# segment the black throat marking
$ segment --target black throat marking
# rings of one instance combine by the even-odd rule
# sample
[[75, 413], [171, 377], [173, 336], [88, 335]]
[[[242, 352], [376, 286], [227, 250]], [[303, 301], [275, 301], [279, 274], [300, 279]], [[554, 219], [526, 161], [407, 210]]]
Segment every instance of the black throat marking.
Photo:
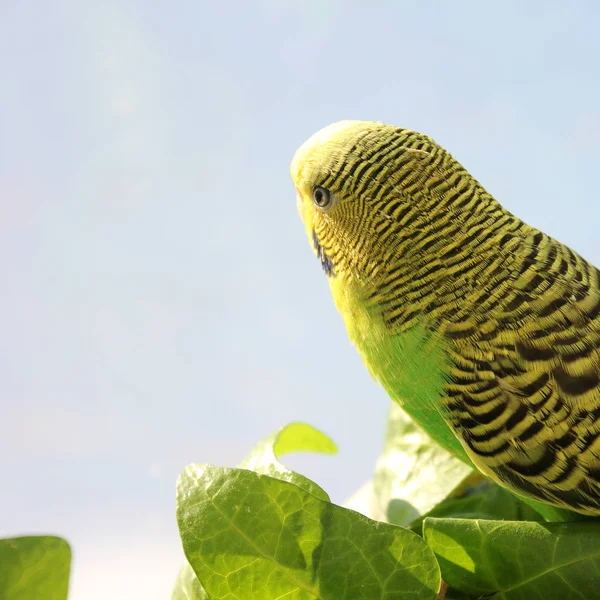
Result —
[[322, 267], [326, 275], [329, 277], [335, 276], [334, 265], [332, 261], [326, 254], [318, 239], [316, 232], [313, 229], [312, 235], [312, 239], [314, 247], [316, 251]]

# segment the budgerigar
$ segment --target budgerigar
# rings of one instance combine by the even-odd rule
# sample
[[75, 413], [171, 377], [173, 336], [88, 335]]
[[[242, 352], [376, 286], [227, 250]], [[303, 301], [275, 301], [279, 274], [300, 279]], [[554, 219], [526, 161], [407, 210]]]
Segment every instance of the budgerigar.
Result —
[[451, 453], [473, 462], [480, 471], [522, 496], [586, 514], [600, 514], [600, 272], [570, 248], [525, 223], [501, 206], [447, 151], [423, 134], [378, 122], [342, 121], [317, 132], [297, 150], [291, 168], [300, 210], [310, 241], [328, 278], [336, 306], [342, 314], [350, 337], [371, 373], [422, 428]]

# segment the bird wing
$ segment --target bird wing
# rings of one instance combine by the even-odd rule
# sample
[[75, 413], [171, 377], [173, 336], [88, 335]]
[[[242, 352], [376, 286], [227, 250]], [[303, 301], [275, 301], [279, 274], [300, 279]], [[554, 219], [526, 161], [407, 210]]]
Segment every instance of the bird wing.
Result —
[[495, 259], [500, 275], [482, 303], [468, 305], [460, 315], [442, 320], [441, 329], [448, 343], [451, 366], [444, 403], [448, 410], [447, 420], [476, 466], [499, 482], [533, 498], [592, 514], [600, 512], [600, 272], [572, 250], [543, 233], [532, 230], [530, 234], [513, 241]]

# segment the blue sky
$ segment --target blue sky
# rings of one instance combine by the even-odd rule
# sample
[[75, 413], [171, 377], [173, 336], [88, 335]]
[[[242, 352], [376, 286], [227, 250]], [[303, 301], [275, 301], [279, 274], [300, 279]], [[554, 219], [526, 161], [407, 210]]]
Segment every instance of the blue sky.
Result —
[[296, 148], [314, 131], [340, 118], [379, 120], [423, 131], [448, 148], [508, 209], [600, 264], [600, 206], [595, 189], [600, 131], [599, 5], [593, 2], [368, 2], [281, 1], [235, 2], [56, 1], [7, 0], [0, 7], [0, 267], [4, 280], [0, 303], [0, 467], [4, 485], [0, 500], [0, 534], [54, 532], [69, 538], [75, 553], [71, 600], [168, 598], [181, 558], [174, 514], [174, 487], [178, 472], [190, 461], [234, 466], [257, 440], [289, 421], [304, 420], [326, 431], [341, 447], [338, 457], [294, 457], [286, 462], [316, 479], [340, 504], [369, 476], [380, 448], [388, 400], [368, 375], [350, 344], [297, 214], [288, 165]]

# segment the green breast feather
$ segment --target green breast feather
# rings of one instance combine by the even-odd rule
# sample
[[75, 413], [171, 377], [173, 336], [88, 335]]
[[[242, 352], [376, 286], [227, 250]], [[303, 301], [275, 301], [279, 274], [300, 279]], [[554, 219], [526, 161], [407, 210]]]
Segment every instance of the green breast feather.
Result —
[[344, 319], [351, 340], [357, 348], [372, 377], [380, 383], [393, 400], [397, 402], [428, 435], [451, 453], [465, 462], [471, 464], [460, 442], [445, 422], [440, 401], [447, 378], [448, 359], [440, 344], [440, 340], [424, 325], [416, 325], [402, 334], [391, 335], [380, 315], [374, 309], [368, 309], [362, 300], [360, 288], [348, 284], [341, 290], [340, 282], [333, 279], [330, 284], [337, 307]]

